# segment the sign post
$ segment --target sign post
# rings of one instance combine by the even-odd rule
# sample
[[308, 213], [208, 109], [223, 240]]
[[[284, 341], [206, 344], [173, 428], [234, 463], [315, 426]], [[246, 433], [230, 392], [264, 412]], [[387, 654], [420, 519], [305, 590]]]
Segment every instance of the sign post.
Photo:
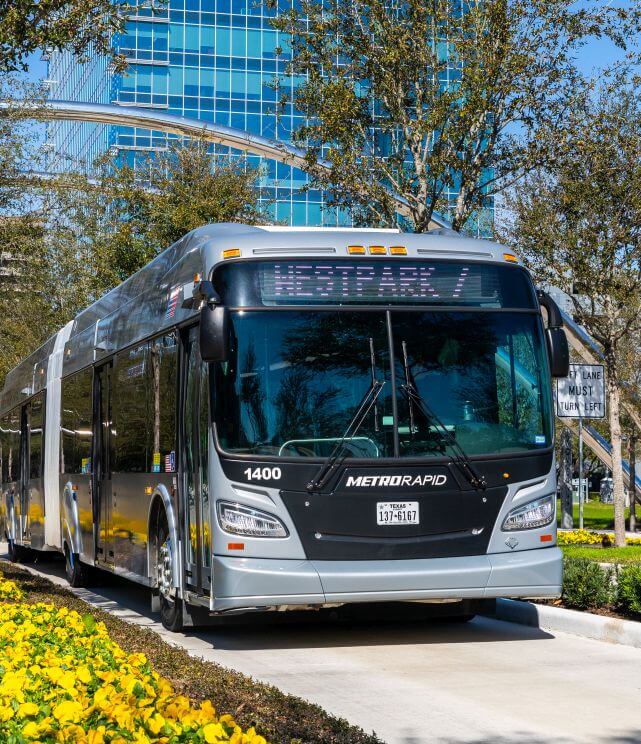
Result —
[[[606, 414], [605, 380], [604, 367], [600, 365], [571, 364], [568, 378], [557, 379], [557, 416], [561, 418], [573, 418], [578, 419], [579, 441], [578, 485], [579, 489], [579, 528], [583, 529], [584, 520], [583, 477], [583, 419], [604, 418]], [[562, 523], [567, 521], [562, 517]]]
[[581, 416], [579, 419], [579, 440], [578, 447], [579, 467], [578, 476], [579, 498], [579, 529], [583, 530], [584, 524], [584, 508], [583, 485], [583, 420]]

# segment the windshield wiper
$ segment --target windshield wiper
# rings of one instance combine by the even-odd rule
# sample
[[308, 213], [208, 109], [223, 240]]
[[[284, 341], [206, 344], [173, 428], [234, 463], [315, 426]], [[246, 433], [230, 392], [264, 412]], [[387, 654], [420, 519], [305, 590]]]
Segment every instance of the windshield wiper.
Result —
[[321, 466], [315, 477], [307, 484], [307, 491], [311, 493], [320, 491], [327, 482], [335, 469], [339, 458], [345, 449], [346, 441], [354, 437], [371, 409], [375, 404], [385, 384], [377, 379], [373, 379], [371, 384], [358, 406], [354, 415], [347, 426], [344, 433]]
[[453, 459], [472, 487], [478, 490], [484, 490], [488, 487], [484, 476], [477, 473], [473, 466], [469, 457], [460, 445], [454, 435], [448, 430], [446, 426], [439, 418], [433, 409], [429, 406], [418, 392], [412, 383], [401, 385], [401, 388], [407, 396], [410, 405], [415, 404], [419, 409], [428, 422], [433, 421], [436, 425], [442, 437], [453, 452]]

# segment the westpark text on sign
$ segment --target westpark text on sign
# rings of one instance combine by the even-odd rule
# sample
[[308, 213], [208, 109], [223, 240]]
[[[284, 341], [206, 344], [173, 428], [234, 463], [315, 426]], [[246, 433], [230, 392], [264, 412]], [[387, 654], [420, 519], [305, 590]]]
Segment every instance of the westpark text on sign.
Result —
[[604, 418], [606, 414], [605, 380], [604, 367], [600, 365], [571, 364], [568, 378], [557, 379], [557, 394], [556, 399], [557, 417], [589, 419]]

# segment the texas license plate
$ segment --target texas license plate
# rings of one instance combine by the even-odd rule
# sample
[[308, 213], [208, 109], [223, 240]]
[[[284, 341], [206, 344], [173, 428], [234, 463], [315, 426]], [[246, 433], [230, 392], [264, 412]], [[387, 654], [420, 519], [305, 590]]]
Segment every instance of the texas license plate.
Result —
[[377, 525], [412, 525], [419, 524], [419, 506], [418, 502], [377, 502]]

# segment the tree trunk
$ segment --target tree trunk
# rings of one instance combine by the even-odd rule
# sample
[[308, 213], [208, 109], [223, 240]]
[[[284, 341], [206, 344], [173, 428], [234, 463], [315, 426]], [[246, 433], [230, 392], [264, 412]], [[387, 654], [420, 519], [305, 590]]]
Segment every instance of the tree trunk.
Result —
[[629, 490], [630, 494], [630, 509], [629, 528], [633, 533], [636, 529], [636, 458], [636, 431], [633, 425], [630, 432], [629, 457], [630, 486]]
[[610, 434], [612, 450], [612, 469], [615, 536], [615, 546], [622, 547], [626, 546], [625, 533], [625, 514], [624, 491], [622, 460], [622, 438], [620, 418], [620, 396], [615, 373], [608, 370], [607, 382], [609, 405], [609, 414]]

